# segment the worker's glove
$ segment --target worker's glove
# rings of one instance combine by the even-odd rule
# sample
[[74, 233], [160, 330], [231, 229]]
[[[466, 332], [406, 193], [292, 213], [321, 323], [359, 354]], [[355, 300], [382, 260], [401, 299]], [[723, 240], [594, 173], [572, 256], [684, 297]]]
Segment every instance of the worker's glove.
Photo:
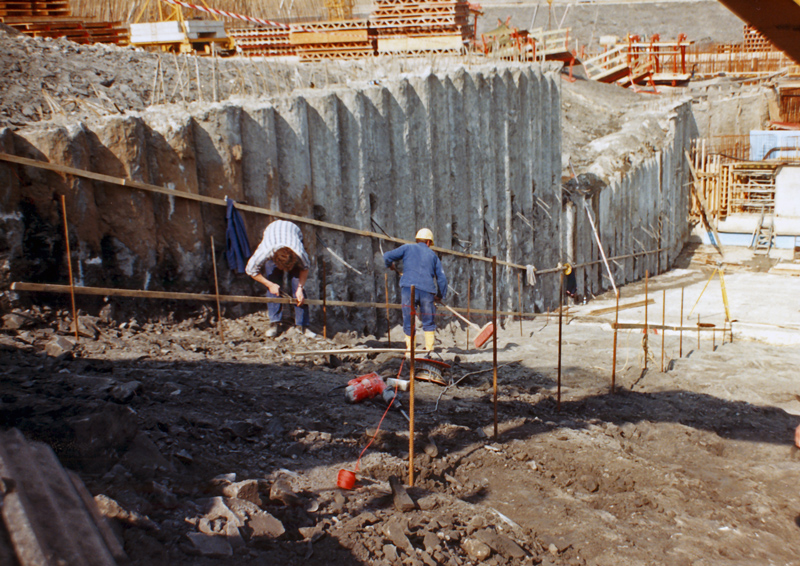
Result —
[[396, 272], [397, 270], [394, 264], [395, 263], [393, 263], [389, 265], [388, 269], [389, 269]]
[[437, 295], [434, 297], [434, 301], [437, 303], [441, 303], [442, 301], [442, 297], [441, 295]]

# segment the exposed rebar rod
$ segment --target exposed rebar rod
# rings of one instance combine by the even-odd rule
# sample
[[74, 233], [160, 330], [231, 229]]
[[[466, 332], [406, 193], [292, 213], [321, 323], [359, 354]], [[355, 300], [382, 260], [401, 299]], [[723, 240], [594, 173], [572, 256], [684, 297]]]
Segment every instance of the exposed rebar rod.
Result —
[[[662, 329], [661, 335], [661, 372], [664, 373], [665, 342], [665, 334]], [[665, 326], [665, 316], [666, 294], [666, 288], [662, 292], [662, 328]]]
[[79, 341], [79, 324], [76, 307], [75, 296], [75, 289], [74, 282], [71, 259], [71, 253], [70, 249], [65, 196], [61, 194], [61, 201], [64, 225], [64, 231], [68, 269], [70, 285], [71, 302], [73, 318], [74, 332], [76, 341]]
[[408, 475], [409, 479], [408, 483], [409, 487], [414, 485], [414, 426], [415, 404], [415, 332], [416, 325], [415, 314], [415, 285], [410, 286], [410, 350], [409, 369], [410, 373], [409, 396], [409, 462]]
[[561, 270], [559, 293], [559, 314], [558, 318], [559, 322], [558, 333], [558, 356], [557, 379], [557, 411], [560, 412], [561, 404], [561, 384], [562, 362], [562, 319], [563, 307], [564, 285], [564, 269]]
[[391, 328], [390, 317], [389, 296], [388, 277], [388, 273], [384, 273], [385, 291], [385, 301], [386, 307], [385, 307], [387, 327], [387, 341], [388, 345], [391, 345]]
[[619, 303], [620, 295], [619, 290], [616, 295], [615, 323], [614, 327], [613, 344], [612, 370], [611, 383], [611, 389], [612, 395], [615, 391], [616, 364], [617, 352], [618, 329], [617, 327], [619, 319]]
[[492, 299], [493, 311], [492, 320], [493, 330], [492, 334], [493, 348], [493, 393], [494, 415], [494, 439], [497, 440], [498, 436], [497, 396], [497, 334], [496, 330], [497, 326], [497, 264], [496, 257], [492, 257]]
[[223, 328], [222, 327], [222, 319], [219, 295], [219, 290], [215, 250], [215, 243], [213, 235], [210, 237], [211, 243], [211, 254], [215, 287], [215, 295], [218, 318], [218, 329], [221, 340], [224, 340]]
[[682, 345], [683, 323], [684, 301], [684, 286], [681, 289], [681, 301], [680, 316], [680, 320], [679, 324], [681, 328], [679, 336], [680, 336], [679, 341], [679, 358], [682, 358]]

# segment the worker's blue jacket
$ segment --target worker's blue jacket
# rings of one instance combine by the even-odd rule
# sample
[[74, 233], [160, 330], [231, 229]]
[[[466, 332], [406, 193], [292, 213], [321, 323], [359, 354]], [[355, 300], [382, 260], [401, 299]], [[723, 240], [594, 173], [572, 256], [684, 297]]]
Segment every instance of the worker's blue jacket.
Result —
[[384, 254], [384, 261], [387, 269], [394, 261], [403, 260], [403, 272], [400, 282], [400, 287], [408, 287], [415, 286], [415, 290], [422, 290], [436, 295], [440, 295], [443, 300], [446, 296], [447, 288], [447, 280], [440, 260], [434, 251], [422, 242], [412, 244], [406, 244]]

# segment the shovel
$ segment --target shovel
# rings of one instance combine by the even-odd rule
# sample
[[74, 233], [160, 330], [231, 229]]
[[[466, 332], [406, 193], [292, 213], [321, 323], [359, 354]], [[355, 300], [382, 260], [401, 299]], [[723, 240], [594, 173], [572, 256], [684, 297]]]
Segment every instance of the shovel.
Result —
[[495, 330], [494, 324], [490, 322], [481, 327], [471, 322], [459, 313], [444, 303], [439, 303], [446, 309], [459, 318], [471, 327], [479, 331], [473, 342], [476, 348], [482, 348], [493, 335]]

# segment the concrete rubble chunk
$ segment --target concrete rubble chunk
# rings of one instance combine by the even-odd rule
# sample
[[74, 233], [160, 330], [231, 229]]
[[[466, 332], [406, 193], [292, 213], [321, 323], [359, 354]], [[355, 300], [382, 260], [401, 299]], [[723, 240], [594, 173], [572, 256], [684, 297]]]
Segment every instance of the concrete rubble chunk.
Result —
[[295, 506], [300, 505], [302, 501], [293, 490], [288, 480], [284, 478], [279, 478], [270, 486], [269, 496], [270, 500], [280, 502], [288, 506]]
[[229, 498], [246, 500], [260, 506], [262, 502], [259, 496], [258, 484], [258, 480], [244, 480], [246, 481], [237, 482], [227, 485], [222, 488], [222, 495]]
[[188, 533], [187, 536], [192, 544], [195, 551], [202, 556], [213, 558], [225, 558], [233, 556], [233, 550], [229, 542], [222, 536], [212, 536], [199, 532], [197, 533]]
[[58, 357], [73, 351], [75, 344], [74, 340], [65, 336], [54, 336], [45, 346], [45, 351], [48, 356], [54, 357]]
[[17, 429], [0, 433], [0, 477], [4, 478], [4, 491], [2, 503], [2, 515], [17, 562], [24, 566], [28, 564], [85, 564], [89, 566], [112, 566], [119, 560], [126, 559], [120, 543], [108, 532], [102, 516], [96, 513], [93, 500], [76, 488], [76, 477], [71, 477], [61, 465], [50, 447], [39, 442], [28, 442]]
[[438, 536], [434, 533], [430, 531], [426, 531], [423, 540], [423, 544], [427, 552], [431, 553], [439, 547], [441, 542]]
[[128, 449], [121, 459], [121, 463], [135, 476], [141, 480], [150, 481], [154, 478], [159, 471], [170, 471], [175, 470], [173, 466], [161, 453], [156, 445], [144, 431], [139, 431], [131, 443]]
[[494, 550], [506, 558], [517, 559], [523, 558], [528, 554], [518, 544], [509, 538], [490, 529], [485, 529], [475, 532], [475, 538], [486, 544]]
[[142, 383], [139, 381], [131, 381], [126, 383], [117, 385], [118, 386], [113, 387], [109, 393], [110, 397], [117, 403], [129, 403], [137, 393], [141, 391], [142, 387]]
[[114, 519], [131, 525], [136, 527], [157, 530], [158, 526], [148, 517], [137, 512], [123, 508], [118, 502], [104, 494], [99, 494], [94, 496], [94, 500], [100, 513], [105, 517], [109, 519]]
[[395, 476], [390, 476], [389, 483], [392, 491], [394, 504], [396, 509], [402, 512], [408, 512], [415, 509], [416, 505], [407, 492], [401, 481]]
[[245, 534], [251, 538], [277, 538], [285, 534], [285, 528], [279, 520], [250, 501], [221, 497], [214, 497], [206, 500], [204, 517], [210, 521], [219, 518], [223, 518], [237, 528], [244, 528]]
[[488, 558], [491, 553], [491, 548], [486, 544], [474, 538], [467, 538], [462, 543], [462, 547], [467, 554], [474, 560], [482, 561]]

